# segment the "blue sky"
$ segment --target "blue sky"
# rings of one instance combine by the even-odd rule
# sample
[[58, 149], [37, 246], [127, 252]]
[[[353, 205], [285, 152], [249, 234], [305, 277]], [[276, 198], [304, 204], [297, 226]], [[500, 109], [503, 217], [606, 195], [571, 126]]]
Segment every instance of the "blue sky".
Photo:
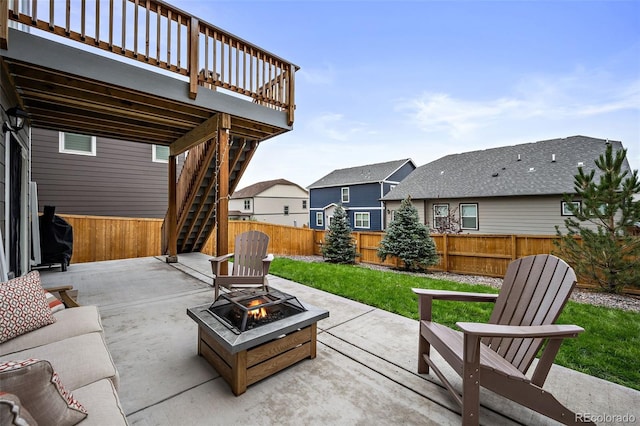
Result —
[[410, 157], [419, 166], [448, 154], [582, 134], [621, 141], [628, 150], [628, 159], [633, 169], [640, 168], [640, 1], [240, 1], [171, 0], [174, 5], [302, 67], [296, 75], [296, 117], [293, 131], [261, 143], [238, 188], [260, 181], [285, 178], [305, 187], [335, 169]]

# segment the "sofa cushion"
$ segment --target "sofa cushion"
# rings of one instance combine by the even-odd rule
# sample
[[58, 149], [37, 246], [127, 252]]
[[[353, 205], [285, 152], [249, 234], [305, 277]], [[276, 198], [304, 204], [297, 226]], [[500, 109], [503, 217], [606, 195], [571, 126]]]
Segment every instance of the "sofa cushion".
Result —
[[[119, 385], [117, 371], [106, 345], [101, 332], [94, 332], [68, 338], [55, 342], [0, 357], [0, 362], [11, 360], [32, 358], [49, 360], [67, 388], [73, 390], [104, 378], [112, 379], [116, 390]], [[79, 308], [73, 308], [66, 311]]]
[[76, 398], [81, 401], [87, 410], [88, 414], [87, 418], [82, 422], [81, 426], [98, 426], [107, 425], [112, 426], [127, 425], [126, 416], [121, 406], [115, 389], [112, 382], [106, 378], [74, 390], [73, 393]]
[[16, 395], [1, 391], [0, 392], [0, 425], [7, 426], [27, 426], [36, 425], [37, 423], [23, 405], [20, 400]]
[[50, 308], [52, 313], [55, 313], [65, 309], [65, 305], [54, 295], [48, 291], [44, 289], [45, 293], [46, 299]]
[[0, 356], [2, 356], [55, 342], [71, 337], [94, 332], [101, 332], [103, 329], [100, 317], [99, 312], [96, 306], [83, 306], [69, 309], [65, 309], [54, 314], [56, 322], [49, 325], [14, 338], [6, 342], [0, 344]]
[[54, 323], [55, 319], [47, 302], [45, 294], [41, 285], [38, 271], [33, 271], [25, 275], [0, 284], [0, 344], [15, 337], [50, 324]]
[[4, 390], [18, 396], [38, 424], [43, 425], [75, 425], [86, 417], [87, 413], [85, 409], [62, 384], [59, 377], [49, 362], [45, 360], [28, 359], [23, 361], [12, 361], [0, 364], [0, 381]]

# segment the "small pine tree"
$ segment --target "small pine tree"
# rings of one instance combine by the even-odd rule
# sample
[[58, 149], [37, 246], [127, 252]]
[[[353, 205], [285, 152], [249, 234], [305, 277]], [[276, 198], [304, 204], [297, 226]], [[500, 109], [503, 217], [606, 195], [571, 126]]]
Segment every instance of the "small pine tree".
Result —
[[324, 257], [328, 262], [344, 264], [353, 264], [357, 255], [356, 247], [351, 234], [351, 230], [345, 210], [341, 206], [337, 206], [332, 219], [325, 239], [325, 243], [322, 248], [322, 252]]
[[409, 270], [420, 270], [437, 263], [439, 259], [436, 250], [435, 244], [432, 238], [430, 237], [428, 228], [420, 222], [417, 209], [413, 205], [409, 196], [401, 202], [400, 208], [395, 213], [394, 219], [390, 224], [379, 246], [377, 254], [383, 262], [388, 256], [395, 256], [402, 260], [404, 264], [404, 269]]
[[[626, 156], [626, 149], [620, 150], [614, 154], [610, 143], [603, 154], [594, 162], [601, 172], [598, 183], [594, 181], [595, 169], [586, 174], [581, 167], [574, 179], [575, 197], [582, 200], [582, 206], [575, 205], [571, 202], [573, 198], [566, 193], [564, 197], [573, 216], [564, 220], [568, 232], [565, 236], [560, 232], [560, 228], [556, 225], [556, 234], [560, 237], [559, 241], [554, 241], [558, 254], [574, 267], [578, 275], [598, 284], [601, 290], [612, 293], [618, 293], [626, 286], [640, 286], [640, 268], [637, 263], [640, 258], [640, 237], [629, 235], [629, 231], [640, 221], [640, 201], [634, 200], [634, 195], [640, 193], [640, 184], [637, 169], [630, 174], [622, 169]], [[584, 226], [585, 221], [595, 225], [590, 227]], [[581, 241], [575, 239], [579, 234]]]

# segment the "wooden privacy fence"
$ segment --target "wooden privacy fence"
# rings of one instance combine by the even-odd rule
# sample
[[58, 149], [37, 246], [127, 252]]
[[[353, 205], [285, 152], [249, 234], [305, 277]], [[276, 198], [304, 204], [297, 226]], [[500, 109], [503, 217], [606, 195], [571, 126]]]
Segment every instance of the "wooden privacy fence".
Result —
[[[161, 235], [162, 219], [125, 218], [113, 217], [70, 215], [60, 214], [73, 226], [74, 238], [74, 251], [71, 263], [76, 263], [161, 255]], [[431, 270], [468, 274], [502, 277], [510, 261], [524, 256], [552, 252], [554, 236], [516, 235], [481, 235], [460, 234], [456, 235], [432, 235], [441, 258], [439, 263]], [[229, 250], [232, 251], [236, 234], [250, 230], [260, 230], [270, 236], [269, 251], [277, 255], [320, 255], [326, 231], [249, 221], [229, 221]], [[382, 262], [377, 255], [377, 249], [384, 234], [379, 232], [354, 232], [359, 262], [392, 266], [398, 266], [398, 260], [394, 258]], [[215, 255], [215, 233], [204, 246], [202, 252], [211, 255]]]
[[79, 263], [130, 258], [152, 256], [161, 254], [160, 242], [162, 219], [131, 218], [58, 214], [73, 227], [73, 254], [70, 263]]
[[[461, 274], [503, 277], [510, 262], [515, 259], [530, 255], [551, 253], [554, 247], [553, 242], [559, 237], [547, 235], [509, 235], [433, 234], [433, 238], [441, 261], [429, 270]], [[129, 218], [59, 214], [73, 226], [74, 244], [71, 263], [78, 263], [162, 255], [161, 238], [162, 219]], [[321, 255], [326, 231], [249, 221], [229, 221], [229, 251], [233, 252], [235, 235], [250, 230], [259, 230], [270, 236], [269, 252], [278, 255]], [[384, 234], [379, 232], [354, 232], [353, 236], [356, 242], [359, 262], [395, 267], [399, 265], [399, 260], [394, 258], [381, 262], [377, 255], [378, 246]], [[202, 252], [212, 256], [216, 255], [215, 232], [204, 246]], [[628, 288], [626, 292], [636, 294], [640, 293], [636, 288]], [[580, 283], [580, 287], [594, 287], [588, 284]]]

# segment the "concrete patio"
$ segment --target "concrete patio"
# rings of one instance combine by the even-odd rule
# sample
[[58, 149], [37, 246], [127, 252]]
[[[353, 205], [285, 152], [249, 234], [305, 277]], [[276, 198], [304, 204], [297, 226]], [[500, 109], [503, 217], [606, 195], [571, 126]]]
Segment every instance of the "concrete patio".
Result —
[[[317, 359], [303, 361], [249, 387], [246, 393], [236, 397], [222, 378], [197, 352], [197, 326], [186, 314], [186, 308], [213, 301], [208, 256], [198, 253], [180, 255], [178, 264], [166, 264], [163, 259], [153, 257], [71, 265], [68, 271], [41, 270], [44, 286], [72, 283], [79, 292], [78, 299], [81, 304], [99, 306], [109, 348], [120, 373], [121, 382], [119, 395], [130, 424], [135, 425], [299, 425], [370, 424], [443, 425], [460, 423], [459, 409], [434, 377], [417, 374], [417, 321], [409, 319], [270, 275], [271, 286], [296, 296], [303, 301], [330, 311], [330, 316], [318, 323]], [[640, 392], [554, 365], [545, 386], [562, 402], [578, 413], [608, 417], [597, 424], [621, 424], [611, 421], [616, 414], [632, 416], [640, 423]], [[488, 425], [546, 425], [554, 422], [483, 389], [481, 423]]]

